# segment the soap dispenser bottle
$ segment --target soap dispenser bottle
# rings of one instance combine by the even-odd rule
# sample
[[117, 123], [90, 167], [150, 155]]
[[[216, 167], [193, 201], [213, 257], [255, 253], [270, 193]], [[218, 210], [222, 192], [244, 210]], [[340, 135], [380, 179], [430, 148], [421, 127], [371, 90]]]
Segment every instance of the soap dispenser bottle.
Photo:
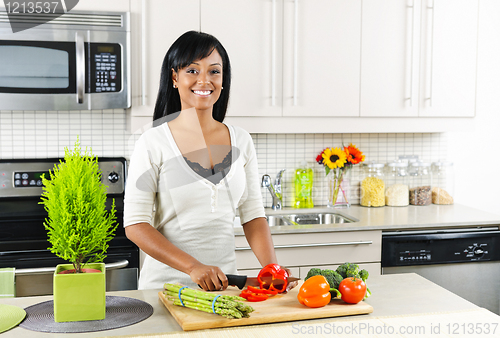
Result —
[[302, 161], [299, 167], [295, 170], [294, 183], [294, 208], [312, 208], [313, 206], [312, 196], [313, 176], [313, 172], [312, 168], [308, 167], [306, 161]]

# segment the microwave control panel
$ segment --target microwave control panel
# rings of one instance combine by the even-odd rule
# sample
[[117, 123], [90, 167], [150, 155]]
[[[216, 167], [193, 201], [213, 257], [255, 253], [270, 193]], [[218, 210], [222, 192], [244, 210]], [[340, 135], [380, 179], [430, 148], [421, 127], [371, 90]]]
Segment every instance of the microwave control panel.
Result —
[[122, 58], [121, 47], [119, 44], [103, 43], [90, 43], [90, 65], [91, 69], [90, 90], [91, 93], [113, 93], [120, 92], [122, 88], [122, 83], [121, 62]]

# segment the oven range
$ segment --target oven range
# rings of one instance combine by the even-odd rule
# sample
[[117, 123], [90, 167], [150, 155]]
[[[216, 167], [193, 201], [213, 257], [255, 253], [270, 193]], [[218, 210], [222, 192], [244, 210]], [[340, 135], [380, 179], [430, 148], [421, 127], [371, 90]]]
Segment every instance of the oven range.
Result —
[[[56, 265], [66, 262], [56, 256], [47, 249], [51, 245], [47, 240], [47, 233], [43, 224], [47, 214], [42, 205], [39, 204], [42, 191], [41, 175], [51, 170], [60, 159], [0, 159], [0, 268], [7, 267], [16, 267], [15, 279], [16, 283], [16, 297], [24, 296], [47, 295], [52, 294], [52, 275]], [[110, 242], [106, 260], [106, 282], [108, 291], [127, 290], [137, 289], [137, 285], [139, 265], [139, 251], [136, 245], [126, 238], [123, 226], [123, 205], [126, 169], [126, 160], [122, 158], [99, 158], [99, 166], [101, 170], [103, 183], [108, 186], [107, 195], [107, 205], [109, 209], [114, 198], [118, 225], [114, 237]]]

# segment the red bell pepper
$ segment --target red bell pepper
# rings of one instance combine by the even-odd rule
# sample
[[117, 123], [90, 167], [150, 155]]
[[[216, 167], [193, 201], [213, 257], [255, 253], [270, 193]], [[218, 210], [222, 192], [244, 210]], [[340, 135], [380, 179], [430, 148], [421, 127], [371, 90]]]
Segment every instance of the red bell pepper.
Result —
[[257, 276], [260, 286], [260, 288], [272, 291], [276, 291], [279, 293], [285, 292], [287, 284], [287, 280], [289, 276], [287, 271], [277, 264], [269, 264], [262, 268]]

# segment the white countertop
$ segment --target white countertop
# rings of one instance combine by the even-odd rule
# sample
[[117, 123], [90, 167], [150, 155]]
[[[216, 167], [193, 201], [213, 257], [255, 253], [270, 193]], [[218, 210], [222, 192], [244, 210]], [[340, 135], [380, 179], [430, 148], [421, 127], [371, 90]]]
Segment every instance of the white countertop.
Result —
[[[273, 327], [279, 325], [310, 325], [315, 323], [332, 322], [351, 320], [368, 320], [388, 316], [399, 316], [404, 315], [411, 316], [420, 314], [437, 315], [449, 312], [472, 311], [481, 309], [475, 305], [443, 288], [416, 274], [408, 274], [382, 275], [370, 277], [367, 282], [373, 295], [365, 301], [374, 307], [373, 313], [354, 316], [291, 322], [287, 324], [272, 324], [267, 327]], [[17, 327], [1, 334], [1, 338], [20, 337], [28, 337], [32, 338], [43, 337], [94, 337], [130, 335], [139, 336], [145, 335], [177, 332], [182, 330], [166, 308], [159, 299], [157, 294], [159, 290], [140, 290], [138, 291], [130, 291], [108, 292], [107, 295], [112, 295], [136, 298], [150, 303], [154, 309], [153, 315], [142, 322], [122, 328], [91, 333], [65, 334], [60, 333], [56, 334], [36, 332]], [[44, 301], [51, 300], [53, 296], [9, 298], [0, 299], [0, 304], [8, 304], [18, 306], [23, 308]], [[229, 334], [230, 328], [185, 332], [186, 336], [194, 336], [198, 337], [209, 332], [216, 337]], [[494, 320], [500, 323], [500, 317], [488, 311], [489, 316]], [[251, 331], [259, 329], [263, 325], [254, 325], [246, 327]]]
[[[266, 215], [281, 214], [314, 213], [323, 212], [336, 213], [358, 221], [350, 223], [329, 224], [323, 225], [271, 226], [271, 234], [290, 233], [315, 232], [348, 231], [373, 230], [391, 231], [402, 230], [455, 228], [472, 227], [500, 226], [500, 215], [486, 212], [458, 204], [450, 205], [432, 205], [425, 206], [386, 207], [372, 208], [355, 205], [348, 208], [330, 208], [320, 207], [309, 209], [302, 209], [286, 208], [279, 210], [266, 209]], [[236, 226], [235, 235], [243, 235], [242, 226]]]

